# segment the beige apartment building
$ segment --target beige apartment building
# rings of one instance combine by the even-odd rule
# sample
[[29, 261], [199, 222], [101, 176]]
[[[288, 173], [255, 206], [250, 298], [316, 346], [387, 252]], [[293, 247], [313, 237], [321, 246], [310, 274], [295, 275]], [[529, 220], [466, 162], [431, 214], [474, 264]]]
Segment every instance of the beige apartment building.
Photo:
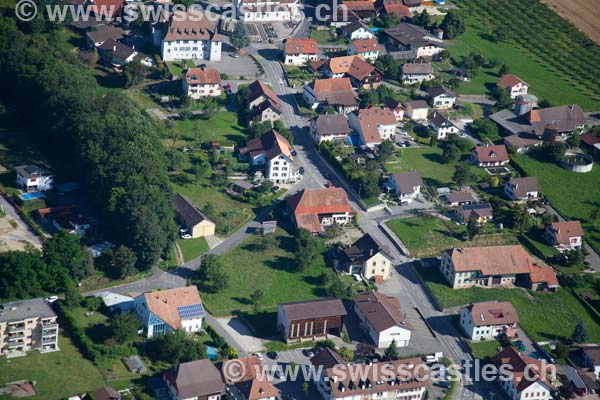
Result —
[[49, 304], [42, 298], [33, 299], [0, 304], [0, 355], [5, 355], [8, 357], [13, 357], [25, 355], [29, 350], [38, 350], [42, 352], [58, 351], [58, 329], [57, 316]]

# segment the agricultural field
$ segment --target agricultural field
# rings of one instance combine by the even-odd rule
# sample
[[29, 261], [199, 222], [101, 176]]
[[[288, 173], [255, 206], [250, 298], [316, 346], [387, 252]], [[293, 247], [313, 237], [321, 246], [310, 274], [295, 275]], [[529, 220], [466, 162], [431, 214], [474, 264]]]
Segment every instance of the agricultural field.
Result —
[[250, 295], [257, 289], [263, 290], [264, 297], [260, 304], [261, 308], [273, 311], [278, 303], [283, 302], [317, 298], [325, 296], [325, 291], [318, 277], [328, 269], [325, 265], [325, 260], [321, 256], [308, 270], [301, 272], [295, 272], [290, 269], [294, 262], [293, 245], [293, 237], [278, 227], [276, 234], [276, 244], [263, 247], [262, 242], [263, 236], [252, 236], [246, 239], [235, 248], [222, 255], [222, 261], [230, 283], [228, 288], [218, 293], [202, 293], [203, 302], [211, 313], [215, 315], [226, 315], [235, 310], [248, 311], [252, 309], [249, 299]]
[[[537, 0], [512, 1], [508, 0], [492, 0], [486, 1], [466, 0], [457, 3], [465, 19], [467, 31], [457, 39], [449, 49], [453, 57], [457, 57], [474, 52], [480, 53], [487, 59], [495, 58], [509, 66], [511, 71], [530, 84], [530, 91], [541, 99], [546, 99], [553, 105], [577, 103], [585, 110], [590, 111], [600, 109], [600, 87], [595, 66], [600, 63], [600, 47], [573, 26]], [[458, 92], [465, 93], [488, 92], [492, 89], [499, 78], [495, 71], [482, 69], [472, 83], [462, 85]], [[504, 42], [494, 41], [494, 29], [502, 25], [519, 29], [511, 29], [508, 40]]]
[[556, 0], [542, 0], [543, 3], [546, 4], [553, 9], [562, 17], [572, 23], [597, 43], [600, 44], [600, 9], [596, 0], [572, 0], [568, 1]]
[[600, 169], [596, 166], [590, 173], [582, 174], [570, 172], [553, 163], [546, 162], [540, 157], [538, 152], [531, 152], [526, 155], [518, 155], [512, 158], [528, 176], [537, 176], [543, 192], [550, 200], [552, 205], [561, 213], [564, 218], [580, 220], [585, 232], [585, 239], [596, 251], [600, 251], [600, 220], [595, 224], [590, 220], [590, 215], [594, 207], [600, 207]]
[[402, 218], [388, 221], [386, 224], [394, 233], [407, 247], [413, 256], [418, 258], [423, 257], [439, 257], [444, 250], [454, 247], [471, 247], [495, 245], [504, 245], [518, 243], [516, 238], [511, 232], [477, 236], [471, 241], [463, 240], [463, 236], [466, 232], [465, 226], [456, 224], [450, 221], [445, 221], [439, 218], [427, 215], [414, 217]]
[[505, 289], [485, 288], [475, 288], [454, 290], [448, 284], [445, 278], [437, 268], [433, 267], [425, 268], [417, 266], [417, 271], [424, 280], [441, 307], [449, 307], [490, 300], [511, 301], [518, 313], [521, 326], [533, 340], [538, 341], [559, 339], [563, 340], [570, 337], [578, 321], [582, 320], [586, 324], [591, 342], [600, 341], [600, 326], [594, 318], [572, 293], [569, 289], [562, 288], [556, 293], [533, 292], [520, 288]]

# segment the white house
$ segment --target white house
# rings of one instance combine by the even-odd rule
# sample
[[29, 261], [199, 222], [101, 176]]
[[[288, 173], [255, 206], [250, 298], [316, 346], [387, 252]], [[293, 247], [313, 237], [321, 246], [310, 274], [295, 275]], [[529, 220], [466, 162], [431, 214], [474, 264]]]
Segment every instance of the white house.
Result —
[[436, 136], [437, 140], [446, 140], [450, 135], [459, 133], [459, 129], [448, 119], [440, 113], [436, 111], [432, 116], [429, 122], [429, 126], [436, 132]]
[[352, 129], [359, 134], [360, 138], [361, 144], [370, 147], [374, 147], [380, 145], [382, 141], [389, 140], [393, 140], [398, 123], [394, 114], [388, 107], [372, 107], [367, 109], [362, 109], [357, 112], [349, 114], [349, 124]]
[[34, 165], [25, 165], [23, 166], [19, 166], [15, 168], [16, 174], [16, 183], [21, 189], [28, 192], [31, 191], [44, 191], [53, 189], [54, 177], [50, 173], [43, 169]]
[[387, 185], [390, 192], [396, 194], [402, 205], [403, 204], [407, 204], [413, 201], [418, 195], [423, 184], [423, 182], [418, 172], [404, 172], [400, 173], [395, 173], [389, 176]]
[[447, 89], [442, 85], [438, 85], [428, 90], [428, 94], [432, 101], [433, 108], [444, 109], [449, 109], [453, 107], [456, 101], [456, 95], [451, 91]]
[[514, 201], [524, 201], [535, 200], [539, 197], [541, 189], [538, 181], [536, 177], [522, 177], [520, 178], [511, 178], [505, 183], [504, 190], [504, 194], [510, 199]]
[[378, 59], [381, 51], [381, 48], [376, 38], [369, 39], [362, 39], [354, 40], [351, 44], [348, 49], [348, 55], [361, 55], [364, 59], [372, 62]]
[[385, 100], [385, 106], [392, 110], [393, 113], [397, 121], [400, 122], [404, 119], [405, 108], [400, 101], [396, 100], [392, 98], [389, 98]]
[[372, 279], [376, 282], [380, 282], [389, 278], [391, 273], [392, 259], [389, 254], [389, 249], [384, 248], [377, 243], [370, 234], [365, 234], [351, 245], [340, 249], [335, 261], [336, 268], [339, 272], [347, 274], [359, 274], [363, 276], [367, 279]]
[[318, 60], [319, 46], [316, 40], [311, 38], [299, 38], [291, 37], [286, 40], [284, 50], [284, 65], [290, 65], [301, 66], [305, 65], [309, 62]]
[[161, 56], [164, 61], [187, 60], [200, 60], [221, 61], [221, 56], [222, 42], [217, 32], [216, 26], [212, 23], [206, 15], [199, 17], [200, 13], [197, 9], [189, 13], [181, 12], [175, 12], [169, 23], [163, 26], [165, 31], [157, 32], [163, 34], [161, 45]]
[[144, 293], [134, 299], [134, 310], [142, 322], [146, 336], [149, 338], [157, 334], [165, 334], [176, 330], [181, 329], [187, 332], [199, 332], [202, 328], [202, 324], [205, 313], [196, 285], [178, 288]]
[[548, 368], [548, 364], [544, 363], [539, 360], [521, 353], [513, 347], [509, 346], [493, 357], [491, 362], [497, 367], [501, 367], [511, 372], [504, 377], [507, 379], [497, 379], [500, 385], [511, 400], [553, 400], [552, 393], [554, 388], [552, 382], [556, 381], [556, 368]]
[[348, 25], [344, 26], [342, 29], [343, 35], [348, 39], [352, 40], [367, 39], [371, 39], [376, 38], [374, 34], [371, 30], [366, 24], [359, 20], [357, 20]]
[[564, 221], [562, 222], [554, 222], [546, 227], [544, 234], [544, 236], [549, 243], [560, 251], [580, 249], [582, 245], [583, 230], [580, 221]]
[[299, 15], [299, 9], [300, 5], [298, 0], [234, 0], [233, 3], [237, 19], [247, 22], [277, 22], [290, 21], [296, 19]]
[[502, 76], [498, 83], [497, 82], [497, 87], [506, 91], [510, 95], [513, 100], [528, 93], [528, 84], [517, 77], [511, 74], [506, 75]]
[[515, 336], [516, 331], [519, 321], [517, 312], [512, 303], [506, 301], [502, 302], [496, 300], [484, 302], [475, 303], [461, 310], [460, 317], [460, 325], [467, 336], [470, 340], [477, 341], [493, 340], [504, 334], [511, 338]]
[[184, 73], [182, 81], [183, 91], [188, 97], [196, 100], [207, 97], [219, 97], [222, 93], [220, 74], [218, 70], [211, 68], [191, 68]]
[[354, 309], [361, 322], [361, 327], [368, 333], [372, 340], [378, 348], [386, 348], [395, 340], [397, 347], [405, 347], [409, 345], [412, 331], [412, 325], [406, 320], [406, 316], [401, 309], [399, 300], [396, 297], [388, 296], [376, 291], [372, 291], [361, 294], [354, 299]]
[[299, 171], [294, 165], [294, 158], [292, 155], [292, 148], [288, 141], [275, 130], [271, 130], [257, 138], [251, 140], [247, 142], [245, 147], [239, 149], [239, 157], [249, 161], [253, 167], [265, 168], [265, 178], [277, 183], [282, 183], [293, 182], [301, 178]]
[[402, 66], [402, 82], [409, 85], [420, 84], [425, 81], [430, 81], [435, 79], [432, 64], [428, 63], [415, 63], [411, 64], [407, 63]]
[[401, 23], [394, 27], [383, 30], [388, 38], [388, 42], [393, 46], [397, 48], [401, 51], [410, 51], [414, 53], [414, 58], [433, 57], [444, 51], [446, 47], [440, 35], [433, 35], [422, 27], [406, 23]]

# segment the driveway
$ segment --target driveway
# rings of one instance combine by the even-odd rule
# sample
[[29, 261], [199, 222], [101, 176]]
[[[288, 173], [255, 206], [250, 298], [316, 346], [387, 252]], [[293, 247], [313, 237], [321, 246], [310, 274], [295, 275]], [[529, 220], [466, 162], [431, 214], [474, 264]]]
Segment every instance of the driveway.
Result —
[[235, 346], [239, 353], [245, 353], [249, 354], [264, 351], [264, 345], [268, 340], [261, 339], [253, 336], [253, 334], [242, 319], [237, 316], [230, 316], [226, 317], [211, 318], [211, 324], [215, 329], [219, 328], [230, 338], [229, 343]]
[[41, 249], [42, 244], [40, 239], [36, 236], [26, 223], [22, 220], [20, 216], [10, 203], [8, 203], [4, 197], [0, 196], [0, 210], [4, 210], [5, 216], [0, 218], [0, 251], [25, 250], [28, 245], [30, 245], [38, 249]]

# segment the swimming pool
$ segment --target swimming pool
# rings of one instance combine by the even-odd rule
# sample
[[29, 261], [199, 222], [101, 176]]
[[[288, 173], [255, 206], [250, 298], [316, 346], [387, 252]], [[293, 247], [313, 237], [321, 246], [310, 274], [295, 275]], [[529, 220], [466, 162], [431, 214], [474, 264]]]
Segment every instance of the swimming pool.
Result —
[[208, 358], [211, 360], [215, 360], [217, 357], [218, 353], [218, 349], [214, 347], [210, 346], [206, 346], [206, 350]]
[[29, 193], [24, 193], [20, 194], [21, 199], [26, 200], [42, 199], [46, 197], [44, 193], [40, 192], [31, 192]]

